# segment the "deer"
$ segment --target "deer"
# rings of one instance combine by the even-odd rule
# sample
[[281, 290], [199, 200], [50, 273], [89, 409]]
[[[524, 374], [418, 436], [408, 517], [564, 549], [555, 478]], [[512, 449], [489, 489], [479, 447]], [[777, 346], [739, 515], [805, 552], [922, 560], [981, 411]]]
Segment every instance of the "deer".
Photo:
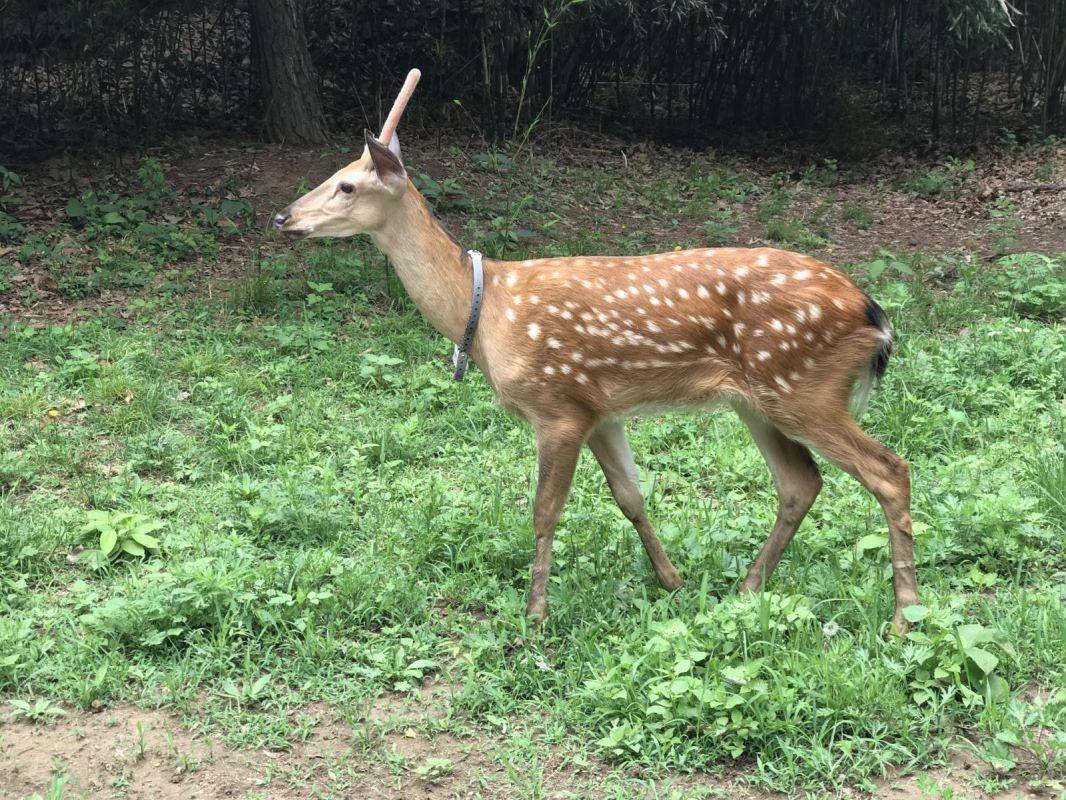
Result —
[[650, 522], [623, 420], [635, 415], [727, 405], [739, 415], [767, 464], [779, 499], [775, 523], [739, 586], [740, 593], [762, 591], [821, 490], [823, 480], [813, 452], [856, 479], [878, 501], [888, 525], [895, 608], [889, 632], [901, 636], [908, 630], [903, 610], [918, 603], [910, 506], [909, 463], [867, 433], [857, 422], [873, 385], [884, 375], [893, 347], [893, 334], [884, 310], [843, 272], [807, 255], [767, 247], [694, 249], [635, 256], [546, 258], [516, 261], [488, 259], [465, 249], [446, 231], [406, 172], [395, 130], [421, 74], [411, 70], [378, 136], [365, 129], [363, 154], [277, 214], [273, 226], [285, 233], [307, 237], [347, 237], [366, 233], [391, 263], [410, 298], [433, 328], [455, 344], [456, 379], [462, 378], [468, 358], [480, 369], [502, 407], [532, 425], [538, 468], [533, 510], [534, 550], [526, 613], [534, 623], [546, 620], [552, 544], [582, 449], [587, 446], [598, 462], [617, 505], [635, 529], [661, 587], [673, 593], [683, 582]]

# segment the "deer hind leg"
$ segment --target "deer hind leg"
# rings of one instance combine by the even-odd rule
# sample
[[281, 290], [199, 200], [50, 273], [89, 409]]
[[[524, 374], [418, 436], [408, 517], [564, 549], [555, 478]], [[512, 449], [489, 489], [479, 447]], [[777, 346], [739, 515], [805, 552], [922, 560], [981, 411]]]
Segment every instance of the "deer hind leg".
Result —
[[918, 590], [916, 578], [910, 505], [910, 489], [909, 466], [905, 460], [862, 430], [845, 409], [832, 419], [824, 417], [817, 424], [806, 425], [795, 431], [796, 436], [857, 480], [878, 499], [888, 524], [895, 603], [893, 622], [896, 633], [903, 634], [907, 629], [902, 609], [918, 603]]
[[808, 448], [788, 438], [762, 417], [748, 410], [738, 409], [739, 414], [749, 429], [770, 470], [779, 498], [777, 515], [772, 531], [749, 570], [740, 587], [741, 592], [758, 591], [770, 577], [820, 491], [822, 484], [820, 472], [812, 459]]
[[636, 466], [622, 424], [617, 421], [600, 424], [589, 438], [588, 444], [600, 465], [619, 508], [635, 527], [660, 583], [665, 589], [673, 591], [681, 587], [683, 582], [679, 574], [670, 561], [646, 514], [643, 496], [640, 490]]
[[541, 622], [547, 617], [547, 581], [550, 573], [552, 545], [557, 524], [568, 496], [581, 448], [589, 427], [573, 419], [553, 420], [534, 423], [538, 460], [538, 481], [534, 506], [535, 552], [526, 615]]

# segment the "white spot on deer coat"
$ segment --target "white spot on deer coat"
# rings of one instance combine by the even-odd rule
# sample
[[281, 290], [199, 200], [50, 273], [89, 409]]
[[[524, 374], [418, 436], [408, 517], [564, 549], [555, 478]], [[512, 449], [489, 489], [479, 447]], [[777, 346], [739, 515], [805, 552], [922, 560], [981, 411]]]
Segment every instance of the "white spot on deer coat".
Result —
[[697, 296], [702, 299], [708, 299], [710, 296], [710, 294], [704, 285], [699, 285], [697, 288]]
[[530, 338], [536, 340], [539, 336], [541, 331], [540, 326], [536, 323], [530, 323], [527, 330]]
[[509, 307], [505, 312], [506, 319], [510, 322], [515, 322], [516, 316], [514, 310]]

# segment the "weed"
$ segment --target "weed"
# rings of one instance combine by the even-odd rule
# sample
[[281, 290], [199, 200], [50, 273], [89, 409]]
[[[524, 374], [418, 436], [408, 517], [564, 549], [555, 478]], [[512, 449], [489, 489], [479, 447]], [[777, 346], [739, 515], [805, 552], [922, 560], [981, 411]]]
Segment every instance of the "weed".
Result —
[[1034, 173], [1035, 177], [1039, 181], [1052, 181], [1057, 174], [1059, 169], [1058, 165], [1054, 159], [1049, 158], [1038, 166]]
[[[847, 269], [890, 315], [898, 349], [863, 423], [910, 462], [922, 606], [907, 610], [915, 628], [901, 642], [884, 638], [892, 610], [891, 567], [880, 508], [854, 480], [827, 466], [823, 495], [763, 594], [739, 597], [735, 587], [776, 518], [774, 484], [741, 422], [723, 413], [658, 416], [628, 422], [650, 512], [688, 587], [670, 594], [660, 591], [591, 459], [580, 463], [555, 545], [550, 621], [533, 631], [523, 617], [535, 479], [530, 433], [498, 407], [483, 376], [451, 381], [448, 344], [431, 334], [379, 259], [361, 242], [301, 245], [280, 256], [254, 252], [229, 298], [183, 297], [151, 288], [165, 259], [199, 259], [181, 236], [224, 237], [223, 218], [244, 225], [249, 205], [232, 186], [185, 206], [150, 162], [131, 182], [85, 200], [78, 216], [20, 238], [17, 252], [86, 295], [108, 282], [147, 283], [148, 296], [119, 321], [105, 314], [53, 326], [4, 325], [0, 369], [0, 690], [44, 721], [58, 705], [156, 701], [237, 745], [287, 748], [309, 736], [308, 703], [367, 710], [384, 694], [410, 703], [434, 681], [450, 688], [447, 717], [423, 726], [489, 733], [500, 741], [498, 774], [520, 794], [543, 795], [551, 763], [611, 762], [603, 796], [689, 796], [630, 777], [737, 765], [751, 781], [789, 793], [860, 789], [895, 767], [927, 764], [968, 740], [989, 786], [1009, 778], [1053, 784], [1066, 770], [1066, 704], [1062, 692], [1066, 480], [1063, 259], [1055, 254], [1015, 254], [989, 265], [976, 253], [880, 250]], [[822, 164], [798, 185], [792, 172], [770, 180], [704, 162], [652, 178], [569, 167], [625, 227], [607, 228], [582, 196], [544, 191], [564, 179], [545, 162], [492, 151], [473, 156], [480, 191], [471, 194], [469, 241], [494, 254], [598, 254], [672, 247], [708, 221], [706, 236], [732, 242], [739, 219], [732, 203], [757, 201], [751, 221], [794, 243], [821, 241], [828, 207], [809, 192], [840, 175]], [[384, 727], [360, 715], [360, 747], [399, 780], [447, 781], [448, 766], [392, 753]], [[197, 769], [198, 759], [169, 743], [166, 758], [179, 772]], [[444, 182], [439, 204], [464, 200]], [[862, 214], [840, 210], [856, 226]]]
[[1017, 207], [1010, 200], [1000, 197], [988, 213], [992, 221], [989, 227], [989, 234], [993, 236], [993, 247], [996, 255], [1002, 255], [1016, 249], [1019, 245], [1018, 235], [1021, 229], [1022, 225], [1017, 213]]
[[1050, 518], [1057, 520], [1061, 529], [1066, 531], [1066, 437], [1060, 436], [1058, 446], [1046, 448], [1038, 455], [1032, 468], [1031, 479]]
[[1024, 253], [1005, 257], [996, 262], [998, 269], [990, 271], [985, 280], [997, 298], [1026, 315], [1046, 319], [1062, 319], [1066, 312], [1066, 262], [1063, 258], [1055, 259], [1036, 253]]
[[12, 717], [16, 719], [21, 718], [33, 723], [50, 722], [65, 714], [64, 710], [45, 698], [29, 701], [15, 698], [10, 701], [13, 710]]
[[842, 217], [853, 224], [860, 229], [868, 229], [872, 223], [872, 216], [868, 208], [861, 203], [853, 202], [847, 202], [842, 205], [841, 210]]
[[14, 218], [10, 211], [19, 204], [19, 199], [12, 191], [22, 183], [19, 175], [0, 165], [0, 243], [17, 241], [25, 231], [25, 227]]
[[944, 197], [954, 197], [974, 172], [975, 165], [972, 160], [962, 161], [954, 157], [949, 157], [943, 168], [930, 170], [908, 178], [903, 182], [903, 188], [916, 195], [927, 198]]
[[452, 210], [468, 210], [472, 204], [469, 196], [461, 186], [456, 178], [450, 176], [439, 183], [425, 172], [415, 171], [412, 176], [412, 180], [421, 193], [433, 206], [437, 212], [444, 212]]
[[98, 549], [85, 550], [81, 556], [95, 568], [99, 568], [124, 553], [135, 557], [144, 557], [148, 551], [159, 549], [159, 540], [151, 534], [163, 527], [163, 523], [140, 514], [125, 512], [114, 512], [98, 510], [87, 511], [88, 520], [82, 528], [83, 533], [98, 533]]
[[451, 774], [454, 770], [454, 764], [451, 759], [439, 757], [429, 757], [412, 771], [426, 784], [431, 785], [438, 782], [443, 778]]
[[65, 793], [65, 787], [69, 783], [70, 779], [69, 775], [63, 774], [57, 774], [50, 778], [49, 785], [45, 795], [35, 794], [27, 796], [27, 800], [63, 800]]
[[711, 246], [720, 246], [730, 244], [734, 241], [738, 229], [732, 224], [732, 214], [727, 210], [721, 210], [704, 223], [703, 229], [706, 239], [706, 243]]

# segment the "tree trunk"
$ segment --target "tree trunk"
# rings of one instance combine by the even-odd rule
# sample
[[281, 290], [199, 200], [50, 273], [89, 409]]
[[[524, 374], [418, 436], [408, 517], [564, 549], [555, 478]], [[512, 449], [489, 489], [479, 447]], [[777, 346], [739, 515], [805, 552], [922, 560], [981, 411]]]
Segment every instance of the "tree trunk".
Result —
[[326, 124], [308, 49], [301, 12], [302, 0], [250, 0], [252, 27], [252, 48], [256, 91], [264, 134], [268, 140], [294, 144], [322, 143], [326, 138]]

